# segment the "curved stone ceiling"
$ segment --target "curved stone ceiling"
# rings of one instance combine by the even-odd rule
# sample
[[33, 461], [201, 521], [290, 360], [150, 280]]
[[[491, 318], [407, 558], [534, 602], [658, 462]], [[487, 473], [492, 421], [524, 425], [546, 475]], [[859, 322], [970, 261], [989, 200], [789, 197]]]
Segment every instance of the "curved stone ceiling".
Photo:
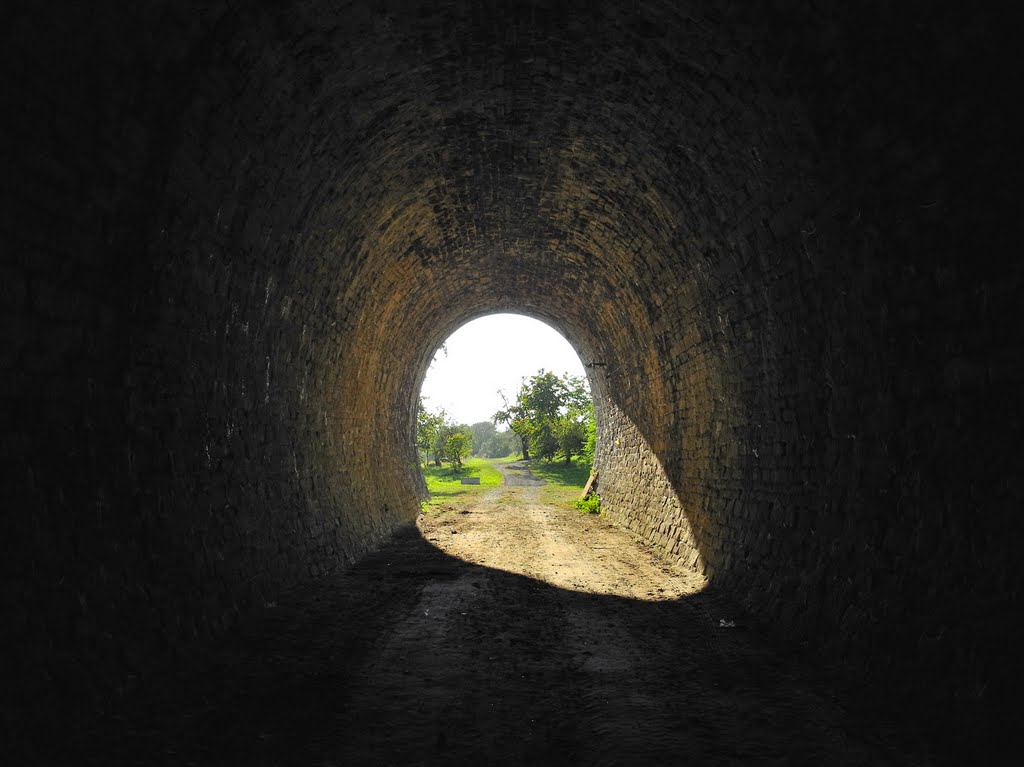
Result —
[[[532, 4], [495, 16], [468, 6], [443, 13], [319, 13], [312, 3], [298, 16], [254, 17], [220, 48], [228, 53], [198, 81], [171, 171], [164, 223], [169, 243], [194, 242], [194, 254], [167, 253], [174, 279], [202, 281], [180, 297], [189, 316], [217, 311], [210, 342], [229, 363], [222, 386], [298, 392], [297, 407], [322, 444], [307, 464], [327, 487], [328, 504], [361, 511], [342, 527], [352, 529], [352, 554], [417, 509], [411, 433], [414, 397], [433, 351], [458, 325], [485, 313], [514, 310], [548, 321], [571, 340], [591, 369], [601, 428], [599, 461], [609, 508], [696, 566], [695, 543], [683, 506], [684, 478], [708, 472], [713, 451], [702, 445], [717, 396], [740, 424], [749, 408], [738, 382], [765, 376], [775, 342], [772, 326], [747, 322], [768, 303], [768, 268], [751, 250], [774, 200], [792, 198], [808, 184], [793, 156], [809, 144], [785, 101], [772, 101], [757, 41], [672, 3], [653, 3], [626, 14], [610, 4], [585, 10]], [[715, 335], [744, 325], [749, 345], [735, 348], [715, 343]], [[201, 255], [208, 240], [227, 247], [213, 262]], [[239, 356], [235, 343], [260, 343], [259, 353]], [[260, 326], [258, 341], [233, 329]], [[667, 517], [674, 532], [656, 532]]]

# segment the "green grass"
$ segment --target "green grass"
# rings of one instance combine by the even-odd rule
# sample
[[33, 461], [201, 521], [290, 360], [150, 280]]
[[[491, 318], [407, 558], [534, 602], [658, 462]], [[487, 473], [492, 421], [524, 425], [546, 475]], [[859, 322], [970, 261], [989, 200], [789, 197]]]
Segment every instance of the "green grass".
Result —
[[542, 502], [567, 508], [575, 508], [575, 502], [579, 497], [590, 476], [591, 464], [575, 461], [567, 466], [561, 460], [549, 463], [541, 459], [532, 459], [528, 463], [528, 469], [533, 475], [547, 480], [548, 484], [540, 488]]
[[528, 463], [529, 471], [536, 476], [546, 479], [549, 483], [563, 485], [567, 487], [576, 487], [580, 493], [589, 478], [591, 468], [589, 464], [576, 461], [566, 466], [563, 461], [559, 460], [549, 463], [540, 459], [532, 459]]
[[[423, 472], [430, 495], [429, 501], [424, 502], [424, 511], [433, 510], [446, 503], [461, 500], [467, 500], [474, 494], [502, 485], [502, 477], [499, 471], [493, 467], [491, 459], [471, 458], [465, 461], [461, 470], [454, 473], [448, 466], [436, 467], [431, 465]], [[480, 485], [463, 485], [460, 480], [465, 477], [480, 477]]]
[[[502, 485], [502, 474], [494, 467], [493, 463], [509, 463], [521, 460], [519, 455], [496, 459], [471, 458], [465, 461], [462, 469], [454, 474], [448, 466], [440, 467], [430, 466], [423, 472], [431, 498], [423, 503], [423, 512], [436, 511], [443, 505], [470, 501], [475, 494]], [[531, 459], [526, 465], [528, 472], [545, 480], [549, 483], [539, 488], [541, 502], [549, 504], [573, 509], [590, 475], [590, 464], [575, 462], [567, 466], [561, 461], [549, 463], [541, 459]], [[520, 498], [521, 487], [509, 488], [496, 502], [502, 503], [516, 502]], [[481, 485], [461, 485], [461, 478], [479, 476]]]

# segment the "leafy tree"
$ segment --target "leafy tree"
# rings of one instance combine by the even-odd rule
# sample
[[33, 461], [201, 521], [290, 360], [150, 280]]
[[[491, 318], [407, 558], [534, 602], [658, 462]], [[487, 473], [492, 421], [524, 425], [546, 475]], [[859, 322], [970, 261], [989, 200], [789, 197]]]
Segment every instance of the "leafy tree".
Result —
[[542, 458], [549, 462], [553, 460], [559, 451], [558, 423], [557, 419], [541, 417], [533, 422], [531, 432], [531, 442], [538, 457]]
[[417, 445], [425, 466], [428, 458], [432, 458], [436, 466], [440, 466], [443, 455], [443, 443], [441, 439], [442, 433], [448, 418], [446, 412], [442, 409], [435, 413], [427, 411], [421, 396], [418, 402], [417, 423]]
[[582, 454], [587, 441], [587, 423], [583, 420], [579, 420], [576, 414], [567, 413], [559, 419], [556, 425], [556, 433], [558, 448], [565, 458], [565, 463], [570, 465], [573, 455]]
[[492, 420], [476, 423], [469, 427], [473, 435], [473, 455], [491, 458], [497, 458], [509, 455], [514, 449], [512, 442], [512, 433], [508, 431], [497, 431]]
[[506, 407], [494, 415], [494, 421], [506, 423], [522, 442], [524, 458], [528, 459], [531, 448], [539, 457], [552, 461], [560, 452], [570, 464], [572, 457], [581, 453], [587, 444], [588, 419], [593, 420], [592, 403], [586, 381], [580, 377], [565, 375], [561, 378], [542, 369], [536, 375], [523, 380], [515, 404], [510, 405], [502, 393]]
[[496, 429], [493, 421], [484, 421], [472, 424], [469, 428], [473, 436], [474, 455], [484, 455], [486, 450], [496, 433]]
[[560, 452], [564, 456], [566, 464], [570, 464], [574, 455], [580, 455], [591, 464], [593, 460], [593, 452], [596, 442], [596, 428], [593, 403], [584, 381], [577, 377], [565, 377], [565, 411], [560, 420], [557, 431]]
[[417, 423], [417, 445], [425, 466], [428, 460], [432, 460], [438, 468], [444, 462], [451, 463], [454, 471], [461, 467], [463, 459], [472, 453], [473, 434], [469, 426], [457, 424], [451, 420], [443, 409], [433, 413], [426, 409], [421, 398], [418, 404]]
[[448, 435], [445, 444], [445, 460], [451, 464], [453, 472], [461, 468], [463, 459], [469, 456], [472, 450], [473, 440], [473, 435], [465, 426], [456, 426]]
[[445, 416], [444, 420], [439, 426], [433, 436], [433, 440], [431, 444], [430, 451], [435, 466], [440, 467], [446, 458], [447, 440], [451, 432], [453, 425]]
[[562, 380], [553, 373], [542, 370], [523, 383], [520, 391], [519, 400], [530, 414], [534, 421], [541, 421], [557, 417], [558, 413], [566, 403], [566, 388]]
[[486, 456], [494, 458], [498, 458], [507, 456], [515, 452], [514, 435], [510, 430], [495, 432], [491, 438], [486, 448]]
[[564, 404], [567, 409], [581, 413], [589, 408], [592, 413], [593, 405], [588, 383], [585, 378], [577, 376], [570, 376], [566, 374], [561, 380], [563, 391]]
[[510, 405], [503, 392], [499, 392], [506, 406], [504, 410], [498, 411], [493, 418], [497, 422], [505, 422], [521, 441], [523, 458], [529, 460], [531, 448], [541, 457], [551, 461], [557, 450], [557, 442], [551, 422], [557, 415], [562, 403], [562, 388], [560, 380], [555, 374], [541, 370], [528, 380], [524, 378], [514, 404]]
[[529, 452], [530, 440], [530, 423], [527, 410], [518, 399], [516, 403], [510, 405], [504, 393], [499, 390], [499, 394], [502, 398], [505, 408], [496, 412], [492, 417], [495, 424], [500, 423], [506, 424], [511, 432], [519, 438], [521, 446], [521, 450], [524, 460], [529, 460], [530, 456]]

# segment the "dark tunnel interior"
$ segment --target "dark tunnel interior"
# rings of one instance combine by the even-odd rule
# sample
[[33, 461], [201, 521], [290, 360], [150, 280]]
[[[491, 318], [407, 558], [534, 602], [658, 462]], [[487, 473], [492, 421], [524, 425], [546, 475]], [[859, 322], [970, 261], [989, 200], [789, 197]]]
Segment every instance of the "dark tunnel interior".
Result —
[[416, 396], [436, 347], [466, 320], [503, 310], [527, 314], [558, 328], [589, 363], [600, 428], [596, 460], [609, 517], [702, 574], [809, 660], [882, 693], [945, 738], [967, 745], [1008, 716], [1011, 670], [1018, 666], [1022, 481], [1019, 391], [1024, 374], [1018, 196], [1008, 103], [1013, 92], [1006, 25], [985, 10], [918, 3], [680, 2], [210, 2], [197, 9], [156, 0], [119, 7], [59, 3], [1, 10], [4, 151], [0, 309], [4, 313], [4, 460], [11, 480], [3, 514], [3, 635], [9, 647], [2, 731], [13, 743], [43, 724], [102, 710], [151, 672], [224, 635], [249, 608], [360, 559], [418, 514], [421, 489], [413, 440]]

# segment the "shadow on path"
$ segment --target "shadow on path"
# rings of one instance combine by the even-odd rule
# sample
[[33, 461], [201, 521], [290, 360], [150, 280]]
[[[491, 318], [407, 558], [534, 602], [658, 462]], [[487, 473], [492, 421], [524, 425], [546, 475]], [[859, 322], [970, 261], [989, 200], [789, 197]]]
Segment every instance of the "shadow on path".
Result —
[[219, 765], [666, 764], [925, 764], [876, 729], [858, 723], [805, 676], [794, 662], [767, 645], [751, 629], [719, 627], [725, 604], [710, 590], [678, 601], [650, 602], [563, 590], [525, 577], [471, 564], [444, 554], [411, 527], [350, 570], [322, 580], [252, 617], [190, 672], [152, 683], [120, 712], [53, 748], [47, 763]]

